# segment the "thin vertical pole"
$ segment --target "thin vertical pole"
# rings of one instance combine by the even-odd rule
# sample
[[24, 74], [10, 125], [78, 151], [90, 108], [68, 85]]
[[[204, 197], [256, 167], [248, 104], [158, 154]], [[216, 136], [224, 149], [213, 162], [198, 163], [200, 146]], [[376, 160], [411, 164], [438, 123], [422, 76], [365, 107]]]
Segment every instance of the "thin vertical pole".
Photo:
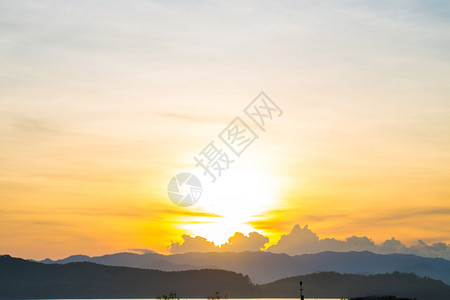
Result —
[[300, 281], [300, 300], [304, 300], [303, 290], [302, 281]]

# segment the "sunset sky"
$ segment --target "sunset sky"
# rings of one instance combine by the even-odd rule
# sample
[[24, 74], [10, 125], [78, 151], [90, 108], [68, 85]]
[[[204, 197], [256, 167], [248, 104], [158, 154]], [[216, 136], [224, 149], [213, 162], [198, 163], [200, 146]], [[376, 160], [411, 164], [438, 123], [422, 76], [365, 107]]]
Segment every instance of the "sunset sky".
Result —
[[[297, 224], [307, 226], [321, 238], [368, 237], [378, 244], [394, 237], [409, 246], [421, 240], [429, 244], [450, 241], [450, 6], [447, 1], [236, 1], [7, 1], [0, 1], [0, 253], [34, 259], [59, 258], [74, 254], [98, 255], [133, 249], [148, 249], [169, 254], [169, 246], [183, 241], [182, 235], [200, 236], [220, 246], [237, 232], [247, 234], [255, 231], [269, 239], [268, 247], [275, 244]], [[175, 206], [167, 196], [167, 184], [174, 174], [195, 169], [195, 158], [236, 116], [245, 117], [243, 110], [263, 90], [283, 111], [282, 116], [272, 119], [265, 132], [255, 130], [259, 137], [214, 184], [205, 182], [204, 193], [196, 205], [186, 208]]]

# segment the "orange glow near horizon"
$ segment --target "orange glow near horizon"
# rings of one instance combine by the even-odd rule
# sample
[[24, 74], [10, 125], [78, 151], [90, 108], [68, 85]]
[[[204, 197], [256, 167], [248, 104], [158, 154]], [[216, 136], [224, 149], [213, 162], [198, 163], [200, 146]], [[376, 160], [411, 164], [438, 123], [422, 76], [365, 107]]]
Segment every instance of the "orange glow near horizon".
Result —
[[[321, 238], [343, 239], [353, 236], [366, 236], [378, 244], [393, 237], [410, 246], [421, 240], [427, 243], [450, 242], [450, 104], [448, 26], [432, 8], [416, 11], [414, 7], [399, 13], [396, 9], [361, 3], [351, 5], [332, 3], [320, 5], [300, 3], [231, 4], [211, 2], [200, 5], [147, 1], [133, 5], [117, 2], [98, 4], [56, 2], [51, 4], [0, 3], [5, 24], [2, 28], [0, 110], [0, 253], [34, 259], [61, 258], [75, 254], [98, 255], [146, 248], [168, 255], [171, 243], [181, 243], [183, 235], [200, 236], [217, 245], [225, 244], [235, 233], [257, 232], [271, 239], [266, 247], [275, 244], [297, 224], [307, 226]], [[177, 173], [195, 169], [194, 157], [230, 123], [263, 90], [283, 111], [283, 115], [273, 120], [264, 132], [252, 124], [259, 137], [214, 184], [203, 178], [204, 193], [196, 206], [185, 208], [175, 206], [167, 197], [167, 183]]]

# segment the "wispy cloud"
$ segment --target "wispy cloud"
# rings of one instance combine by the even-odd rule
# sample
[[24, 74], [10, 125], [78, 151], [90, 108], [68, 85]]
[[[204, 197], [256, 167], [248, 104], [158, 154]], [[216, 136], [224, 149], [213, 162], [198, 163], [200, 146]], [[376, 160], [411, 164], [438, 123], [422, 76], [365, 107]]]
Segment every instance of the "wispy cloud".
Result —
[[35, 115], [25, 114], [21, 112], [5, 110], [0, 110], [1, 123], [3, 123], [4, 129], [15, 130], [22, 132], [32, 134], [64, 134], [68, 133], [63, 130], [62, 126], [53, 120], [47, 117], [41, 116], [39, 114]]
[[139, 249], [127, 249], [130, 251], [136, 252], [144, 254], [147, 254], [156, 253], [156, 252], [150, 249], [141, 249], [137, 248]]
[[418, 218], [426, 216], [442, 216], [442, 215], [446, 216], [450, 215], [450, 208], [444, 207], [436, 207], [432, 208], [425, 208], [421, 209], [415, 208], [405, 209], [401, 211], [390, 212], [377, 216], [377, 220], [384, 221], [388, 221], [393, 220], [398, 221], [402, 219]]
[[171, 118], [188, 121], [192, 122], [207, 123], [212, 123], [221, 122], [220, 118], [215, 118], [207, 116], [200, 116], [185, 114], [174, 113], [164, 112], [157, 112], [153, 113], [155, 114], [162, 117]]
[[61, 134], [63, 133], [58, 127], [51, 123], [44, 120], [21, 117], [22, 118], [17, 118], [12, 122], [12, 126], [17, 129], [28, 133], [37, 134]]

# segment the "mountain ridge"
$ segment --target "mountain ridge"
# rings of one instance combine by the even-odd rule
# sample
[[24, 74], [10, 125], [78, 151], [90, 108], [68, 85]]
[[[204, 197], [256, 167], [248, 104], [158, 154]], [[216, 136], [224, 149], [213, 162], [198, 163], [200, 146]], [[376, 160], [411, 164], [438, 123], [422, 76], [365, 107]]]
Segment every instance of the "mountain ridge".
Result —
[[248, 252], [196, 252], [166, 255], [154, 253], [139, 254], [126, 252], [93, 257], [88, 257], [81, 255], [71, 256], [61, 260], [52, 261], [47, 259], [41, 262], [48, 263], [63, 263], [81, 261], [86, 261], [109, 265], [134, 267], [152, 269], [159, 269], [165, 271], [178, 271], [208, 268], [214, 268], [232, 271], [249, 275], [253, 282], [260, 284], [268, 283], [282, 278], [324, 271], [359, 274], [367, 274], [390, 273], [397, 271], [411, 272], [421, 276], [427, 276], [431, 278], [441, 280], [450, 285], [450, 261], [442, 258], [433, 258], [423, 257], [411, 254], [377, 254], [367, 251], [336, 252], [328, 251], [312, 254], [305, 254], [292, 256], [267, 252]]
[[25, 260], [5, 255], [0, 257], [0, 299], [30, 299], [59, 298], [63, 299], [74, 298], [154, 298], [159, 295], [175, 292], [182, 298], [204, 298], [214, 295], [217, 291], [222, 295], [226, 294], [231, 298], [298, 297], [298, 282], [303, 281], [306, 297], [331, 297], [335, 298], [348, 297], [393, 295], [402, 297], [417, 298], [421, 300], [446, 300], [450, 294], [450, 286], [446, 285], [441, 281], [428, 278], [422, 278], [413, 274], [398, 273], [371, 275], [341, 274], [334, 272], [324, 272], [285, 278], [263, 285], [254, 285], [248, 276], [229, 271], [208, 269], [170, 272], [155, 270], [113, 266], [109, 266], [88, 262], [72, 262], [65, 264], [47, 264]]

